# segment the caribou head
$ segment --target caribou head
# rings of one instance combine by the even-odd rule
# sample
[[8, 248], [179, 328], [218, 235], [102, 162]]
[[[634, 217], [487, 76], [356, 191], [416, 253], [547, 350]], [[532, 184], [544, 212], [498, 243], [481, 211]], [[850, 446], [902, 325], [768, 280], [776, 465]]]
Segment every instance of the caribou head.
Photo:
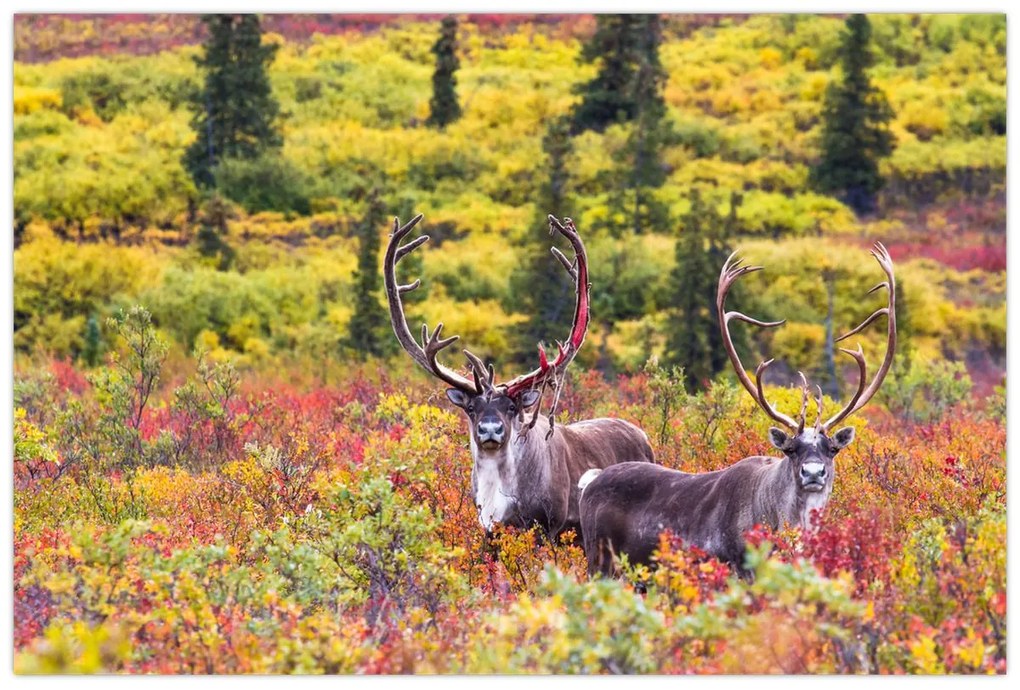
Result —
[[[396, 281], [396, 262], [429, 239], [424, 235], [400, 245], [423, 216], [418, 215], [402, 227], [396, 219], [383, 264], [392, 327], [401, 346], [421, 367], [448, 385], [448, 399], [464, 411], [470, 423], [470, 444], [473, 458], [472, 485], [480, 522], [487, 531], [497, 522], [526, 527], [538, 522], [550, 535], [579, 527], [576, 483], [583, 471], [629, 460], [652, 461], [652, 452], [644, 433], [629, 423], [616, 419], [587, 420], [555, 429], [554, 418], [567, 368], [583, 343], [590, 319], [590, 290], [586, 250], [572, 221], [549, 216], [550, 231], [566, 237], [575, 252], [572, 262], [554, 247], [552, 252], [574, 280], [576, 295], [572, 328], [566, 340], [558, 344], [558, 352], [551, 362], [540, 344], [538, 351], [538, 368], [508, 381], [497, 383], [492, 365], [485, 365], [476, 355], [464, 349], [470, 375], [466, 376], [441, 364], [436, 357], [456, 340], [457, 336], [442, 338], [442, 322], [432, 332], [423, 324], [420, 343], [413, 337], [407, 325], [401, 295], [420, 286], [420, 279], [403, 286]], [[553, 392], [549, 415], [541, 415], [542, 400], [547, 391]]]

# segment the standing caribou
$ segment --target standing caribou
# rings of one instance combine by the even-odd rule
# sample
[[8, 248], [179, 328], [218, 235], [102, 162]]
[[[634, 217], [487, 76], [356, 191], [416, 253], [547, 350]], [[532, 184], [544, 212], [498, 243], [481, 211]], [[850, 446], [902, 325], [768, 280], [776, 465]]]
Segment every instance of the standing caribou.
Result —
[[777, 327], [786, 321], [762, 322], [735, 311], [725, 312], [724, 301], [730, 288], [740, 276], [762, 269], [757, 266], [744, 266], [731, 255], [721, 269], [716, 302], [724, 345], [741, 383], [766, 414], [793, 433], [772, 426], [768, 438], [784, 457], [751, 456], [719, 471], [693, 474], [646, 464], [622, 463], [601, 471], [586, 472], [579, 483], [581, 522], [589, 576], [610, 575], [615, 571], [614, 556], [625, 554], [631, 563], [648, 563], [663, 531], [668, 530], [693, 545], [735, 566], [743, 575], [744, 533], [758, 523], [777, 529], [785, 523], [812, 529], [811, 512], [824, 509], [833, 487], [835, 455], [854, 440], [855, 430], [849, 426], [829, 435], [834, 426], [864, 406], [879, 389], [892, 363], [896, 346], [895, 281], [891, 257], [879, 242], [871, 252], [888, 277], [868, 293], [886, 287], [889, 302], [836, 342], [858, 333], [883, 314], [888, 324], [886, 356], [874, 380], [867, 385], [866, 365], [862, 350], [840, 349], [855, 360], [860, 371], [857, 390], [845, 408], [823, 422], [821, 389], [817, 395], [818, 415], [813, 428], [804, 428], [809, 391], [806, 379], [802, 373], [803, 398], [798, 420], [778, 412], [766, 401], [761, 377], [774, 360], [763, 361], [755, 371], [756, 383], [752, 382], [742, 366], [728, 331], [732, 318], [761, 327]]
[[[384, 259], [384, 276], [392, 327], [401, 346], [421, 367], [451, 387], [447, 392], [448, 399], [466, 413], [470, 424], [470, 446], [473, 458], [472, 487], [480, 522], [488, 533], [496, 522], [523, 528], [537, 523], [552, 537], [570, 528], [580, 533], [577, 481], [585, 471], [625, 461], [653, 462], [653, 454], [644, 431], [620, 419], [592, 419], [554, 428], [554, 416], [566, 370], [584, 340], [590, 318], [590, 291], [586, 250], [571, 219], [561, 223], [550, 214], [550, 232], [559, 232], [574, 247], [573, 263], [555, 248], [551, 249], [576, 284], [576, 301], [572, 328], [568, 339], [559, 345], [557, 357], [550, 363], [539, 345], [539, 367], [508, 382], [496, 384], [492, 364], [486, 367], [478, 357], [464, 349], [472, 375], [471, 380], [438, 362], [437, 355], [459, 337], [441, 338], [443, 323], [439, 323], [431, 334], [423, 323], [420, 345], [409, 331], [400, 295], [420, 286], [420, 279], [406, 285], [398, 284], [395, 271], [397, 262], [430, 238], [425, 234], [401, 246], [401, 242], [423, 217], [419, 214], [402, 227], [396, 218]], [[553, 402], [548, 418], [540, 416], [541, 399], [548, 388], [553, 390]], [[524, 411], [534, 408], [529, 420]]]

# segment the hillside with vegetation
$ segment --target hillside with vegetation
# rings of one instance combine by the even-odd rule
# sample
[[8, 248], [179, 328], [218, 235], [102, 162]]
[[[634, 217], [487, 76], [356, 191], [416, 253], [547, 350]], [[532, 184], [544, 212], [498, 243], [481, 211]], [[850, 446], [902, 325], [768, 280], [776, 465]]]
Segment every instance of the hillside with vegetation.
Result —
[[[1005, 672], [1005, 578], [1006, 16], [877, 14], [871, 16], [871, 81], [888, 100], [893, 151], [878, 163], [884, 185], [865, 215], [814, 186], [828, 86], [838, 80], [842, 17], [806, 15], [664, 16], [659, 49], [666, 135], [656, 147], [658, 179], [632, 218], [625, 186], [639, 121], [557, 135], [598, 68], [580, 57], [597, 26], [593, 16], [462, 16], [456, 27], [458, 117], [440, 128], [429, 122], [441, 16], [272, 15], [263, 24], [279, 145], [266, 154], [217, 167], [214, 190], [197, 186], [187, 166], [207, 31], [197, 17], [182, 15], [17, 15], [14, 46], [15, 662], [19, 671], [252, 672]], [[546, 213], [575, 220], [591, 262], [593, 320], [565, 391], [562, 422], [614, 414], [648, 430], [659, 463], [688, 471], [714, 470], [766, 449], [766, 424], [726, 370], [683, 383], [674, 354], [677, 334], [696, 321], [679, 301], [693, 233], [720, 228], [727, 247], [766, 269], [741, 284], [740, 310], [786, 326], [744, 336], [745, 363], [775, 356], [768, 393], [792, 412], [798, 371], [826, 384], [827, 406], [852, 392], [853, 362], [825, 360], [827, 324], [842, 333], [877, 308], [866, 293], [882, 276], [866, 250], [881, 240], [897, 263], [900, 341], [895, 369], [858, 425], [858, 441], [841, 456], [835, 491], [818, 533], [761, 534], [777, 550], [753, 549], [754, 583], [728, 577], [726, 566], [666, 541], [644, 596], [626, 582], [586, 582], [580, 549], [507, 528], [486, 543], [473, 508], [465, 424], [445, 403], [439, 386], [400, 354], [387, 326], [379, 268], [394, 215], [406, 221], [419, 212], [429, 241], [406, 279], [422, 278], [408, 323], [438, 323], [507, 377], [538, 365], [534, 345], [567, 335], [571, 313], [553, 310], [546, 333], [529, 330], [538, 309], [571, 293], [536, 283], [529, 268], [550, 243]], [[878, 362], [885, 340], [877, 327], [859, 337], [870, 362]], [[703, 251], [713, 283], [723, 259]], [[378, 302], [378, 319], [365, 321], [363, 306]]]

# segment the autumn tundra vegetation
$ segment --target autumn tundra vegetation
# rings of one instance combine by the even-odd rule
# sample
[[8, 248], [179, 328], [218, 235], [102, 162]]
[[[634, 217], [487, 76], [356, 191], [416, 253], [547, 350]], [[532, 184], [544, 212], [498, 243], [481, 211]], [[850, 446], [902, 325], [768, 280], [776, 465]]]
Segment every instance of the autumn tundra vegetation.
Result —
[[[1002, 673], [1006, 672], [1005, 309], [1005, 17], [1001, 15], [356, 15], [18, 15], [14, 35], [14, 495], [13, 570], [14, 666], [18, 673]], [[781, 446], [789, 461], [836, 438], [836, 457], [800, 465], [828, 499], [809, 519], [733, 523], [741, 555], [670, 528], [643, 542], [640, 559], [613, 552], [612, 577], [588, 577], [584, 520], [571, 524], [577, 468], [567, 467], [568, 507], [537, 520], [516, 519], [485, 463], [499, 429], [555, 456], [591, 450], [574, 430], [602, 417], [641, 434], [641, 471], [705, 476]], [[719, 290], [732, 251], [765, 268]], [[837, 342], [842, 329], [871, 320], [882, 299], [890, 301], [873, 325]], [[889, 288], [864, 296], [880, 277], [868, 252], [874, 245]], [[427, 244], [398, 221], [421, 215]], [[739, 363], [768, 359], [755, 382]]]

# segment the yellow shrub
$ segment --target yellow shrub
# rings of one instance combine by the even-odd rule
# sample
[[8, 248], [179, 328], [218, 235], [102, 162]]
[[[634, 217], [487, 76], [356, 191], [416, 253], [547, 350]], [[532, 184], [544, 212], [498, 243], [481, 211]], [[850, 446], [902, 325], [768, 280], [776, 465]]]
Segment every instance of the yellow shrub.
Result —
[[14, 86], [14, 115], [26, 115], [44, 109], [59, 109], [62, 104], [61, 94], [57, 89]]

